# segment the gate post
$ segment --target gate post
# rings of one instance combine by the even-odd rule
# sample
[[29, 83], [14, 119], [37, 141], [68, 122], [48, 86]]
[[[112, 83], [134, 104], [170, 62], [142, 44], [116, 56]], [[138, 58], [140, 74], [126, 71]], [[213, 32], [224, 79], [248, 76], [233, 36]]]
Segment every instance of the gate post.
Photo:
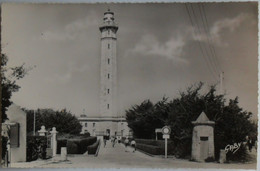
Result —
[[58, 132], [57, 132], [55, 127], [53, 127], [51, 132], [50, 132], [52, 136], [52, 141], [51, 139], [52, 143], [53, 157], [55, 157], [57, 152], [57, 141], [56, 136]]

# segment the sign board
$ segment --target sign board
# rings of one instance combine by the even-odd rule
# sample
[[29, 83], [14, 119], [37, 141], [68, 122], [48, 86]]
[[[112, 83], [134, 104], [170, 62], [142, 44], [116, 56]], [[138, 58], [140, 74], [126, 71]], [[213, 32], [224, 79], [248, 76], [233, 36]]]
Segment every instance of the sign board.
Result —
[[163, 131], [162, 130], [161, 128], [157, 128], [156, 130], [155, 128], [155, 133], [159, 133]]
[[169, 126], [164, 126], [162, 129], [162, 133], [165, 135], [169, 135], [171, 132], [171, 130]]
[[19, 147], [19, 135], [20, 137], [19, 131], [20, 133], [19, 128], [19, 123], [15, 123], [15, 124], [10, 125], [10, 142], [11, 148], [15, 148]]
[[170, 135], [163, 135], [164, 140], [165, 139], [169, 139], [170, 137]]

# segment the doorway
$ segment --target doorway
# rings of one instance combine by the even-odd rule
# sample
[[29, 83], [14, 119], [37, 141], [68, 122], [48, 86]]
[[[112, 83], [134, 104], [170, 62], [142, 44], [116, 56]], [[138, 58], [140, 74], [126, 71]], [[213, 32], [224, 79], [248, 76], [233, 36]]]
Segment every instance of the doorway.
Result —
[[208, 137], [200, 137], [200, 159], [203, 161], [208, 158], [209, 148]]

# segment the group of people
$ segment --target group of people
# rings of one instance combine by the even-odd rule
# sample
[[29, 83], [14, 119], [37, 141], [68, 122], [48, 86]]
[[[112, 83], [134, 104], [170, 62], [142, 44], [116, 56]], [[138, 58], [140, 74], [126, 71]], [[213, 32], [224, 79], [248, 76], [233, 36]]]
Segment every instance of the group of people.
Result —
[[128, 138], [127, 136], [124, 142], [125, 146], [125, 151], [128, 152], [127, 148], [129, 145], [133, 148], [133, 152], [137, 151], [136, 150], [136, 142], [133, 138], [130, 143], [130, 140]]
[[[128, 152], [128, 150], [127, 150], [129, 146], [133, 149], [133, 152], [137, 151], [136, 150], [136, 143], [135, 139], [131, 139], [131, 142], [127, 136], [124, 142], [123, 142], [125, 146], [125, 151]], [[115, 145], [118, 141], [119, 143], [121, 142], [121, 138], [113, 137], [111, 137], [112, 148], [113, 147], [115, 147]], [[104, 147], [106, 147], [107, 138], [104, 137], [103, 141], [104, 143]]]
[[[112, 148], [113, 147], [114, 147], [117, 142], [120, 142], [119, 138], [118, 140], [117, 137], [111, 137]], [[107, 138], [105, 136], [103, 139], [104, 143], [104, 147], [106, 147]]]

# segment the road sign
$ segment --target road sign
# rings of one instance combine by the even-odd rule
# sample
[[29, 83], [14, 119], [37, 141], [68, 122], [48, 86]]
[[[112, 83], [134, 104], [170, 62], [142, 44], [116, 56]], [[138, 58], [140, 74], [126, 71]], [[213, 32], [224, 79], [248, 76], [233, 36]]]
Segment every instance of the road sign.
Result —
[[157, 128], [156, 130], [155, 128], [155, 133], [162, 132], [162, 129], [161, 128]]
[[170, 137], [170, 135], [163, 135], [164, 140], [165, 139], [169, 139]]
[[169, 135], [171, 132], [171, 130], [169, 126], [164, 126], [162, 129], [162, 133], [165, 135]]
[[163, 137], [165, 140], [165, 158], [167, 158], [167, 139], [171, 138], [170, 137], [171, 130], [169, 126], [164, 126], [162, 129]]

